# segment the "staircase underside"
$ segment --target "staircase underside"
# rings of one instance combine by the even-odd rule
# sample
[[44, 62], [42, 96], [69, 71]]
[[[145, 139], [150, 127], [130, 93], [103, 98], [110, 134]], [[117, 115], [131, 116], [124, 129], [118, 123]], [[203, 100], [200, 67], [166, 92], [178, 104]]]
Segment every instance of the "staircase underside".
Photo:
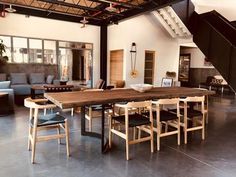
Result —
[[190, 19], [189, 24], [189, 29], [193, 35], [193, 40], [199, 48], [213, 65], [217, 69], [232, 88], [236, 91], [236, 27], [234, 26], [235, 22], [230, 22], [218, 13], [216, 11], [212, 11], [207, 13], [199, 15], [195, 12]]

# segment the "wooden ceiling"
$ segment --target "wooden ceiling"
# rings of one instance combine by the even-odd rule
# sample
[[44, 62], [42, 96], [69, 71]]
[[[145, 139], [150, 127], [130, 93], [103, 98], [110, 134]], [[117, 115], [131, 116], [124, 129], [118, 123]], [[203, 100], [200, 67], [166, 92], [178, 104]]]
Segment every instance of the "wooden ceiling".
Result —
[[85, 17], [89, 24], [98, 25], [98, 26], [111, 24], [114, 23], [118, 23], [119, 21], [147, 12], [169, 5], [176, 3], [183, 0], [0, 0], [0, 8], [1, 12], [11, 4], [14, 9], [16, 9], [16, 13], [35, 16], [48, 18], [68, 21], [75, 22], [79, 22]]

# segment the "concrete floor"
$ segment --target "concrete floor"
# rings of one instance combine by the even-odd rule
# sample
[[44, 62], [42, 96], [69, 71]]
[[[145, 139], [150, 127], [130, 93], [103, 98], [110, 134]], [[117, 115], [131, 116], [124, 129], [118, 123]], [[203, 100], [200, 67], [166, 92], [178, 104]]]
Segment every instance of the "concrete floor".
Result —
[[[146, 177], [150, 176], [167, 177], [225, 177], [236, 176], [236, 155], [235, 151], [236, 143], [236, 102], [233, 96], [227, 96], [224, 97], [216, 96], [210, 98], [209, 117], [209, 122], [206, 132], [206, 141], [201, 141], [200, 132], [193, 133], [187, 145], [183, 145], [183, 136], [181, 146], [176, 146], [176, 137], [169, 137], [161, 140], [161, 151], [150, 154], [150, 146], [148, 142], [131, 146], [130, 151], [131, 161], [125, 161], [125, 144], [123, 140], [115, 137], [113, 149], [105, 155], [100, 153], [100, 141], [94, 138], [80, 136], [80, 119], [78, 114], [71, 118], [67, 112], [66, 114], [70, 122], [71, 157], [67, 158], [65, 145], [58, 145], [56, 140], [38, 143], [36, 149], [36, 164], [32, 165], [30, 161], [31, 154], [27, 149], [28, 117], [28, 110], [23, 107], [16, 107], [15, 115], [4, 117], [0, 117], [0, 177], [90, 177], [111, 177]], [[97, 119], [95, 125], [95, 129], [99, 131], [99, 119]]]

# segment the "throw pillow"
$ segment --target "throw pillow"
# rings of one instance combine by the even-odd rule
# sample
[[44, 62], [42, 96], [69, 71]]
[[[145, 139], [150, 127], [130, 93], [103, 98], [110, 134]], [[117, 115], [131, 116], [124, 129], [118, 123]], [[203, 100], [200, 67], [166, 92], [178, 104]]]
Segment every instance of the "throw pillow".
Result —
[[46, 81], [47, 84], [52, 84], [54, 77], [54, 75], [48, 75]]
[[0, 89], [6, 89], [10, 88], [10, 81], [1, 81], [0, 84]]
[[6, 81], [7, 78], [5, 73], [1, 73], [0, 76], [0, 81]]
[[13, 85], [18, 84], [27, 84], [27, 78], [25, 73], [11, 73], [10, 76], [11, 80], [11, 84]]
[[31, 73], [29, 77], [30, 84], [44, 84], [45, 82], [45, 77], [44, 73]]

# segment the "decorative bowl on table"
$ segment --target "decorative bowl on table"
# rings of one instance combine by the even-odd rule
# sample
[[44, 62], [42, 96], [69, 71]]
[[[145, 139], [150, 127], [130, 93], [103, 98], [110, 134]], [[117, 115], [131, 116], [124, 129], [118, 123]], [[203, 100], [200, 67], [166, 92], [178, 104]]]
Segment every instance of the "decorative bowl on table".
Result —
[[153, 85], [147, 84], [133, 84], [129, 86], [131, 87], [131, 88], [137, 91], [142, 93], [152, 89], [153, 87]]

